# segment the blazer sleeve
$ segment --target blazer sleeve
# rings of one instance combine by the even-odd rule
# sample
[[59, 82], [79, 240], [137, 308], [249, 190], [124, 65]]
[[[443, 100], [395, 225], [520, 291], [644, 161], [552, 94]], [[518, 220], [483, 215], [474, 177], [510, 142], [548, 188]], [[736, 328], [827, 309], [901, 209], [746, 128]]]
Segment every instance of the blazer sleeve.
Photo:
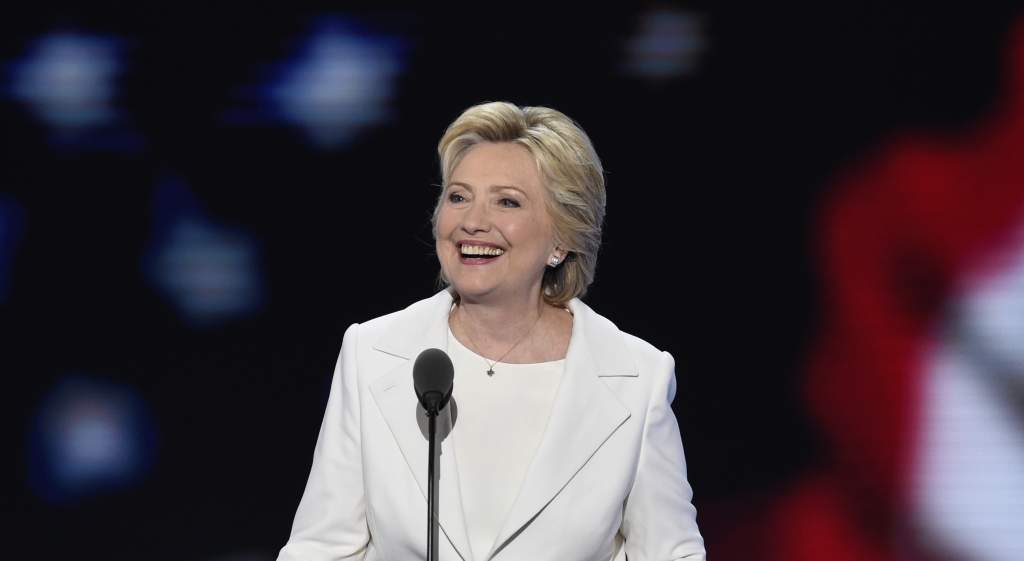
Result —
[[636, 478], [626, 500], [620, 532], [625, 539], [626, 556], [631, 561], [705, 560], [706, 556], [703, 539], [696, 526], [696, 511], [692, 504], [692, 490], [687, 480], [685, 459], [677, 420], [670, 406], [676, 391], [674, 361], [669, 353], [664, 352], [656, 373], [652, 395], [649, 403], [640, 451]]
[[314, 453], [312, 466], [305, 490], [295, 516], [289, 540], [279, 554], [278, 561], [332, 561], [362, 560], [370, 537], [365, 514], [361, 450], [359, 387], [356, 368], [358, 325], [352, 325], [346, 332], [333, 378], [327, 407]]

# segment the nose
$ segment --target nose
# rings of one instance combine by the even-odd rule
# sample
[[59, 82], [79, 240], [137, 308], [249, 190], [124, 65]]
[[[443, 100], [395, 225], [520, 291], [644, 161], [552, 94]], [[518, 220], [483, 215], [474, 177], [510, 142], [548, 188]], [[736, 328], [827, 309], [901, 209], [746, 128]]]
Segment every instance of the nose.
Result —
[[490, 221], [485, 203], [478, 199], [472, 201], [464, 213], [461, 228], [468, 233], [487, 232], [490, 227]]

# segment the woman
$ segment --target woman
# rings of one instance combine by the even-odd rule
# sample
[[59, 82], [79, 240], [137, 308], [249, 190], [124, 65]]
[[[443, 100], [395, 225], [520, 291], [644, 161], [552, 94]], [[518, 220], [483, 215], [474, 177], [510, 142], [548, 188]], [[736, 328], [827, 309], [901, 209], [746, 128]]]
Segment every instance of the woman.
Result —
[[551, 109], [489, 103], [469, 108], [449, 127], [439, 145], [443, 185], [432, 223], [445, 290], [404, 310], [350, 328], [346, 332], [307, 487], [279, 560], [385, 559], [392, 561], [424, 559], [426, 547], [425, 501], [427, 444], [419, 427], [411, 373], [413, 361], [425, 348], [446, 348], [455, 365], [455, 425], [440, 447], [440, 558], [446, 560], [656, 560], [705, 558], [703, 542], [696, 526], [677, 423], [669, 405], [676, 392], [672, 357], [621, 331], [579, 301], [593, 278], [605, 206], [603, 171], [587, 135], [566, 116]]

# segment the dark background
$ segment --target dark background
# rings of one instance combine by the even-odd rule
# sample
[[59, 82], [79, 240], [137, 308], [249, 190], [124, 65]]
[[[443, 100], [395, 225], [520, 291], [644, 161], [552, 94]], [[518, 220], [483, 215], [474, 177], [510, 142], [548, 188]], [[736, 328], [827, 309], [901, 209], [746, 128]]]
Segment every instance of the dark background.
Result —
[[[709, 46], [695, 75], [658, 82], [624, 75], [617, 70], [622, 48], [647, 4], [610, 8], [475, 4], [470, 7], [377, 6], [298, 2], [282, 7], [99, 2], [86, 6], [17, 2], [0, 7], [0, 62], [22, 57], [33, 38], [64, 26], [131, 39], [121, 101], [147, 143], [131, 152], [54, 150], [41, 127], [13, 100], [0, 101], [0, 190], [17, 198], [25, 208], [25, 228], [8, 298], [0, 309], [0, 381], [6, 550], [10, 559], [203, 559], [249, 551], [271, 555], [284, 544], [308, 471], [329, 381], [345, 327], [406, 306], [433, 293], [437, 270], [428, 223], [438, 180], [435, 146], [448, 123], [468, 106], [488, 99], [555, 107], [577, 120], [590, 135], [607, 170], [609, 204], [598, 275], [585, 301], [620, 327], [675, 355], [679, 388], [674, 407], [679, 418], [697, 507], [780, 484], [808, 464], [814, 449], [814, 431], [804, 419], [797, 386], [804, 354], [814, 332], [816, 294], [812, 256], [815, 206], [833, 176], [879, 142], [903, 129], [957, 130], [982, 115], [998, 93], [1001, 44], [1021, 2], [825, 2], [673, 4], [705, 15]], [[258, 63], [281, 57], [316, 15], [343, 12], [387, 27], [407, 40], [407, 63], [398, 85], [394, 119], [345, 150], [314, 151], [285, 126], [236, 127], [220, 119], [239, 83], [249, 82]], [[136, 388], [151, 404], [161, 437], [154, 471], [135, 486], [69, 504], [46, 503], [28, 489], [27, 437], [32, 413], [57, 380], [69, 371], [86, 371]], [[152, 186], [167, 173], [186, 182], [212, 216], [248, 229], [260, 242], [267, 298], [258, 315], [202, 330], [187, 325], [146, 281], [139, 263], [152, 233]]]

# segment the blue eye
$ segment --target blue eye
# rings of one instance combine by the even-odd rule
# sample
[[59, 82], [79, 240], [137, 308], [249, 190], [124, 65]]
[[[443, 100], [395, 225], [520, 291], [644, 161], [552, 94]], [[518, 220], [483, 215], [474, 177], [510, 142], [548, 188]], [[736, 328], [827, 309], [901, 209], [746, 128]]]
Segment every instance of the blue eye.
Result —
[[504, 197], [499, 200], [499, 204], [504, 207], [509, 208], [519, 208], [521, 205], [514, 198]]
[[465, 197], [458, 193], [452, 193], [447, 196], [450, 203], [460, 203], [465, 201]]

